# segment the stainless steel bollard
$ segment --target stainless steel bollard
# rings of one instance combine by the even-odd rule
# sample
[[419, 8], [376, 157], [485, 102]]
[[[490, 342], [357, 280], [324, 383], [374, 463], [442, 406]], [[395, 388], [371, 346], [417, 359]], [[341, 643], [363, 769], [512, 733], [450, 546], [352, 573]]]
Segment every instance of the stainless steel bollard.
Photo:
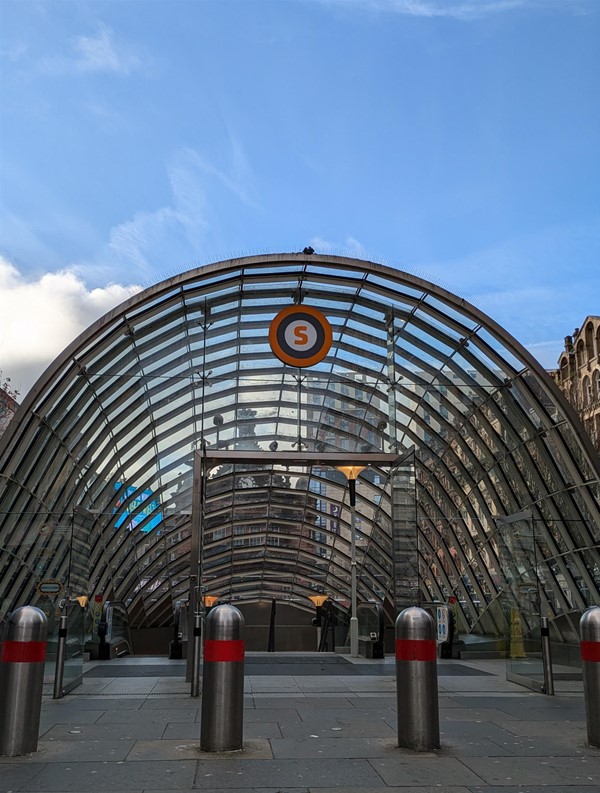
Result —
[[67, 614], [60, 616], [55, 665], [55, 673], [53, 693], [53, 698], [58, 699], [64, 696], [63, 682], [64, 676], [64, 669], [66, 654], [67, 632]]
[[229, 605], [221, 605], [212, 609], [205, 623], [202, 706], [201, 711], [201, 738], [200, 747], [203, 751], [214, 752], [234, 751], [243, 749], [243, 707], [244, 685], [244, 617], [238, 609]]
[[588, 741], [590, 745], [600, 748], [600, 606], [594, 606], [585, 611], [580, 620], [580, 629], [581, 643], [580, 648], [583, 673], [584, 695], [586, 714]]
[[24, 606], [14, 611], [8, 616], [6, 633], [0, 650], [0, 755], [12, 757], [37, 751], [44, 676], [44, 663], [46, 655], [47, 621], [45, 614], [39, 609], [31, 606]]
[[423, 609], [416, 607], [411, 607], [403, 610], [397, 618], [395, 626], [396, 644], [396, 669], [398, 736], [398, 746], [419, 751], [428, 751], [440, 748], [438, 693], [435, 630], [435, 624], [431, 615]]

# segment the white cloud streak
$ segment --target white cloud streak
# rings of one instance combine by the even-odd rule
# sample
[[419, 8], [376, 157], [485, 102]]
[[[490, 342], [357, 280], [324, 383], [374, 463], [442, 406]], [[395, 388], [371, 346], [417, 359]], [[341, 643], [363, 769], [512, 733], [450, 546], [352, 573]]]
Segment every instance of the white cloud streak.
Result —
[[26, 393], [40, 374], [62, 350], [95, 320], [140, 290], [138, 285], [111, 284], [102, 288], [88, 289], [84, 282], [73, 272], [68, 270], [44, 274], [36, 280], [26, 279], [13, 264], [0, 256], [0, 368], [22, 395]]
[[577, 0], [465, 0], [461, 2], [452, 2], [452, 0], [320, 0], [327, 5], [360, 8], [371, 11], [388, 13], [421, 18], [449, 18], [464, 21], [480, 19], [497, 14], [520, 10], [562, 9], [570, 13], [584, 13], [588, 2], [577, 2]]
[[77, 56], [76, 67], [79, 71], [88, 72], [109, 72], [127, 75], [141, 66], [141, 60], [134, 54], [126, 51], [123, 45], [117, 46], [114, 40], [114, 31], [108, 26], [101, 24], [94, 36], [79, 36], [73, 40], [73, 47]]

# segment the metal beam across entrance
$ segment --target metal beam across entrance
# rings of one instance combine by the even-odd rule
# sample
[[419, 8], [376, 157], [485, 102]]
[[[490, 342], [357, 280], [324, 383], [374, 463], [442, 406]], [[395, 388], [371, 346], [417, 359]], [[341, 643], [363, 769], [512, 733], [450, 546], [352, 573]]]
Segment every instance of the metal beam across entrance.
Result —
[[[204, 458], [207, 473], [211, 468], [221, 464], [245, 464], [284, 465], [337, 467], [351, 464], [364, 467], [374, 466], [391, 468], [403, 461], [404, 454], [378, 452], [372, 453], [349, 453], [345, 454], [335, 453], [300, 452], [272, 452], [212, 450], [208, 450], [204, 453], [197, 451], [195, 459], [200, 457]], [[411, 447], [409, 453], [413, 452], [415, 447]]]

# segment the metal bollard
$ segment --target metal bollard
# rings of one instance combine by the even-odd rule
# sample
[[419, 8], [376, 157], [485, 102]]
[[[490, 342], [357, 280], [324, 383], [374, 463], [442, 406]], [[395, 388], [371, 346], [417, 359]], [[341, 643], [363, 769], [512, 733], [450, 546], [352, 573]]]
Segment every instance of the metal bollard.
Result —
[[584, 694], [588, 739], [588, 744], [600, 748], [600, 606], [594, 606], [585, 611], [580, 620], [580, 627], [581, 643], [580, 647], [583, 673]]
[[403, 610], [397, 618], [395, 626], [396, 644], [396, 670], [398, 725], [398, 746], [419, 751], [427, 751], [440, 748], [438, 695], [435, 630], [435, 624], [431, 615], [423, 609], [416, 607], [411, 607]]
[[47, 632], [47, 620], [45, 614], [37, 607], [25, 606], [14, 610], [8, 617], [6, 631], [0, 653], [0, 756], [17, 756], [37, 751], [43, 687]]
[[58, 699], [64, 696], [63, 682], [64, 676], [64, 669], [66, 654], [67, 630], [67, 614], [60, 616], [55, 666], [55, 673], [53, 693], [53, 698]]
[[244, 685], [244, 617], [238, 609], [229, 605], [221, 605], [212, 609], [206, 620], [205, 627], [202, 706], [201, 711], [201, 750], [211, 752], [237, 751], [243, 749], [243, 707]]

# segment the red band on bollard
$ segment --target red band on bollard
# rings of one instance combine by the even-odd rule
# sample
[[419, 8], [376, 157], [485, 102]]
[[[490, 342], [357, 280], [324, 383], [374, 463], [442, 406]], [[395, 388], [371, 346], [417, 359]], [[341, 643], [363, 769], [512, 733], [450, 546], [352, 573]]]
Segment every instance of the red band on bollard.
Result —
[[581, 641], [581, 660], [588, 662], [600, 662], [600, 642], [586, 641]]
[[396, 639], [395, 654], [396, 660], [407, 661], [432, 661], [436, 660], [437, 654], [436, 644], [435, 640], [418, 640]]
[[235, 662], [244, 661], [244, 640], [205, 640], [204, 645], [204, 660], [207, 662]]
[[9, 640], [5, 640], [2, 644], [2, 650], [0, 658], [1, 662], [16, 663], [41, 662], [45, 661], [46, 653], [46, 641], [33, 641], [25, 642]]

